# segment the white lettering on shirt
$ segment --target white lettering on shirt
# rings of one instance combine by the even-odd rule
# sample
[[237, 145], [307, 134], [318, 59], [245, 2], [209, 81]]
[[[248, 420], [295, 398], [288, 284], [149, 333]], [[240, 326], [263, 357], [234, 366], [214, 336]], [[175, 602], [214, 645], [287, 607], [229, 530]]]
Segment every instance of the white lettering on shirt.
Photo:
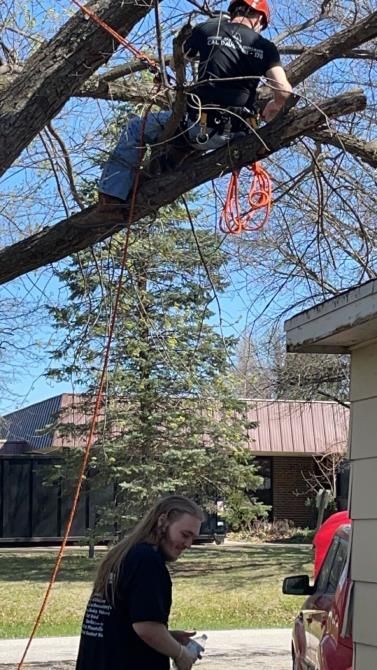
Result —
[[230, 48], [235, 50], [239, 50], [243, 53], [247, 55], [251, 55], [255, 58], [262, 60], [264, 55], [263, 50], [250, 46], [244, 46], [241, 41], [241, 37], [237, 32], [232, 38], [225, 36], [208, 37], [207, 42], [208, 46], [222, 46]]
[[113, 607], [99, 596], [93, 596], [88, 605], [85, 616], [82, 629], [82, 634], [87, 636], [99, 638], [103, 638], [104, 628], [104, 617], [109, 616]]

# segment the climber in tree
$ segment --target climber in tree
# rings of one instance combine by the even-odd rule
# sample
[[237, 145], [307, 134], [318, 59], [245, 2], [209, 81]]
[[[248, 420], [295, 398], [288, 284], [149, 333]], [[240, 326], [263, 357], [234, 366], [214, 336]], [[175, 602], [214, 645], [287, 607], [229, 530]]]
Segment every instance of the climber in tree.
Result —
[[[190, 60], [199, 57], [198, 80], [187, 96], [187, 117], [185, 123], [186, 152], [193, 148], [203, 151], [217, 149], [236, 137], [247, 132], [254, 126], [256, 92], [261, 76], [266, 78], [272, 92], [272, 97], [267, 103], [262, 113], [263, 120], [270, 122], [284, 105], [292, 91], [281, 63], [278, 51], [274, 44], [259, 34], [269, 25], [270, 13], [267, 0], [231, 0], [227, 16], [222, 13], [196, 26], [184, 44], [185, 57]], [[135, 172], [140, 163], [140, 144], [154, 144], [170, 118], [171, 112], [149, 113], [144, 125], [142, 119], [133, 117], [123, 131], [115, 149], [104, 167], [99, 184], [99, 209], [110, 214], [112, 219], [123, 219], [125, 202], [132, 188]]]

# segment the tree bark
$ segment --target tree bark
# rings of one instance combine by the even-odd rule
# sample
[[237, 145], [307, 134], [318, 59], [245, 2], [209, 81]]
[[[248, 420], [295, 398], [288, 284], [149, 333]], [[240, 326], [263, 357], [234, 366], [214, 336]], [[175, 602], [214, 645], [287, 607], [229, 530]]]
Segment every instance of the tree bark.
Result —
[[345, 151], [360, 159], [374, 168], [377, 168], [377, 142], [367, 142], [343, 133], [333, 133], [328, 130], [320, 130], [322, 131], [308, 133], [309, 137], [318, 142], [325, 144], [329, 144]]
[[[266, 157], [293, 143], [301, 136], [316, 131], [326, 124], [329, 118], [364, 110], [366, 103], [366, 99], [362, 92], [350, 92], [321, 102], [314, 107], [292, 110], [287, 114], [282, 113], [271, 123], [261, 128], [256, 135], [252, 134], [219, 150], [188, 159], [181, 168], [162, 175], [157, 179], [149, 179], [142, 176], [133, 221], [154, 213], [161, 207], [172, 202], [183, 193], [232, 170]], [[106, 238], [121, 229], [121, 225], [113, 225], [95, 212], [95, 208], [91, 207], [62, 221], [50, 228], [45, 228], [23, 240], [0, 251], [0, 284], [70, 255]]]
[[[60, 110], [69, 99], [96, 70], [109, 59], [118, 46], [112, 36], [93, 21], [85, 18], [82, 12], [78, 12], [69, 20], [47, 44], [43, 44], [27, 62], [22, 72], [2, 93], [0, 104], [0, 176], [9, 168], [17, 157], [43, 128]], [[112, 0], [93, 0], [87, 5], [102, 19], [124, 36], [149, 12], [151, 6], [146, 2], [127, 4]]]

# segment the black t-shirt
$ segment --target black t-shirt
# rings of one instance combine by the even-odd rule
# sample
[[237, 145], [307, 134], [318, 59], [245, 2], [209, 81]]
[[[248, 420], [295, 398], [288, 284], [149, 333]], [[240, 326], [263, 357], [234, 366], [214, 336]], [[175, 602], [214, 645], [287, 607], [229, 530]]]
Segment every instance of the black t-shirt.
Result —
[[134, 546], [128, 553], [122, 564], [118, 584], [118, 596], [115, 608], [101, 597], [95, 594], [90, 598], [84, 618], [81, 635], [79, 653], [75, 670], [169, 670], [170, 661], [168, 657], [157, 652], [141, 640], [132, 628], [133, 623], [147, 621], [158, 622], [167, 625], [171, 606], [171, 580], [162, 554], [151, 545], [145, 543]]
[[214, 18], [194, 28], [191, 35], [184, 44], [184, 49], [188, 57], [192, 58], [198, 55], [200, 60], [198, 78], [199, 82], [204, 81], [194, 86], [194, 91], [200, 98], [203, 104], [215, 103], [225, 107], [234, 106], [245, 106], [251, 108], [255, 98], [256, 89], [260, 79], [270, 68], [281, 64], [279, 54], [275, 45], [250, 28], [239, 23], [233, 23], [228, 19], [222, 19]]

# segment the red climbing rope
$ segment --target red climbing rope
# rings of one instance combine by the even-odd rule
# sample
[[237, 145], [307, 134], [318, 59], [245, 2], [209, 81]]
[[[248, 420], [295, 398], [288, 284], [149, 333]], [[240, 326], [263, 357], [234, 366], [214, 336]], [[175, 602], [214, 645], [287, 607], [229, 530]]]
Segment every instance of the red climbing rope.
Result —
[[137, 58], [147, 63], [152, 70], [155, 71], [159, 69], [159, 64], [155, 60], [150, 58], [147, 54], [141, 51], [134, 45], [100, 18], [95, 12], [88, 7], [83, 5], [79, 0], [71, 0], [75, 5], [81, 9], [83, 13], [92, 19], [96, 23], [113, 36], [115, 40], [127, 49]]
[[[239, 178], [241, 170], [233, 170], [229, 183], [226, 198], [220, 218], [219, 223], [220, 230], [225, 233], [232, 234], [239, 234], [244, 231], [249, 232], [257, 231], [263, 228], [267, 222], [270, 213], [272, 200], [272, 192], [271, 179], [260, 163], [257, 162], [245, 167], [253, 174], [251, 181], [249, 191], [246, 197], [246, 211], [241, 213], [239, 190]], [[251, 223], [257, 213], [263, 210], [265, 210], [262, 219], [256, 223]]]
[[[144, 115], [141, 133], [140, 152], [140, 159], [136, 171], [131, 200], [128, 219], [126, 226], [126, 236], [123, 251], [120, 275], [118, 281], [113, 310], [111, 316], [108, 337], [104, 353], [103, 362], [100, 379], [95, 401], [95, 406], [87, 441], [83, 454], [82, 462], [76, 486], [72, 505], [64, 535], [46, 591], [23, 655], [16, 670], [22, 670], [26, 656], [39, 626], [53, 586], [58, 574], [75, 515], [83, 482], [89, 459], [90, 451], [95, 438], [96, 428], [102, 405], [112, 342], [118, 313], [123, 284], [123, 280], [127, 262], [131, 225], [133, 220], [140, 177], [140, 168], [144, 153], [144, 133], [147, 116], [154, 103], [153, 97]], [[117, 32], [88, 7], [83, 5], [77, 0], [71, 1], [80, 8], [83, 13], [108, 32], [116, 40], [136, 57], [145, 62], [155, 72], [159, 70], [159, 64], [146, 54], [135, 47], [132, 43]]]
[[131, 227], [134, 215], [140, 178], [140, 169], [144, 154], [144, 134], [147, 117], [154, 103], [153, 97], [144, 115], [141, 131], [140, 156], [136, 169], [128, 217], [126, 224], [126, 235], [123, 250], [120, 273], [117, 284], [114, 305], [111, 316], [108, 336], [103, 358], [103, 362], [99, 384], [96, 396], [94, 411], [90, 426], [87, 442], [83, 454], [82, 462], [76, 485], [72, 506], [64, 535], [46, 591], [23, 655], [16, 670], [22, 670], [26, 656], [42, 619], [52, 588], [55, 583], [60, 567], [78, 505], [79, 498], [87, 467], [91, 448], [95, 438], [96, 428], [102, 405], [112, 342], [115, 330], [116, 323], [123, 286], [123, 282], [127, 261]]

